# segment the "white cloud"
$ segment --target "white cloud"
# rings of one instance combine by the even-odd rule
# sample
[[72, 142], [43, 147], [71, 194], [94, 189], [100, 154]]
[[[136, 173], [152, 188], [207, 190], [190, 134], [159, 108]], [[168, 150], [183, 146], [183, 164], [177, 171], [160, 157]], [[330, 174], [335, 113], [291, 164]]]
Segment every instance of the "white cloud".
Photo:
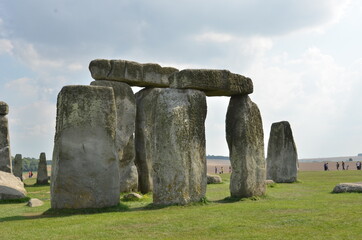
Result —
[[11, 41], [7, 39], [0, 39], [0, 55], [3, 54], [11, 54], [14, 47]]
[[194, 37], [195, 40], [199, 42], [210, 42], [223, 43], [230, 42], [232, 39], [233, 41], [233, 36], [229, 34], [220, 33], [214, 32], [204, 32], [206, 33], [199, 34], [195, 36]]

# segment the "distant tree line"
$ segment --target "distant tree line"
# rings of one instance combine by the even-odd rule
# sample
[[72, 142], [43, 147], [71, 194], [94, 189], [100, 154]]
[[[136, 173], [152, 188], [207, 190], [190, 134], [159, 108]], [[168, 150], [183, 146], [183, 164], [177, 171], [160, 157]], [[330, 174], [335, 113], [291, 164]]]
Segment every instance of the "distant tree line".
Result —
[[212, 159], [225, 160], [229, 160], [229, 157], [227, 156], [219, 156], [211, 155], [207, 155], [206, 158], [208, 159]]

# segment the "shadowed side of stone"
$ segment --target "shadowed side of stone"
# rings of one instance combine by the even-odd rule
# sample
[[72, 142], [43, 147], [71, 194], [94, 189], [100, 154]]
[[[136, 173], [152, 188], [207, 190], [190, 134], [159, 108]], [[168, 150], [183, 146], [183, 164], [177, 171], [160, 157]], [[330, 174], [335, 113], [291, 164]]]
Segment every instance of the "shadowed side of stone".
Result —
[[44, 184], [48, 184], [48, 176], [47, 167], [46, 156], [44, 152], [42, 153], [41, 153], [39, 157], [39, 161], [37, 173], [37, 177], [36, 184], [42, 185]]
[[226, 136], [229, 149], [231, 165], [233, 170], [231, 174], [230, 187], [231, 196], [239, 198], [244, 197], [259, 196], [265, 194], [265, 182], [266, 178], [264, 148], [264, 137], [260, 112], [256, 104], [252, 102], [248, 96], [233, 96], [230, 100], [227, 112], [226, 121]]
[[9, 109], [8, 105], [4, 102], [0, 101], [0, 171], [8, 172], [11, 173], [12, 171], [12, 165], [10, 149], [10, 140], [9, 136], [8, 119], [6, 115], [8, 114], [9, 110]]
[[109, 87], [93, 86], [65, 86], [58, 95], [57, 106], [56, 132], [55, 136], [51, 180], [51, 208], [100, 208], [117, 205], [119, 201], [120, 192], [119, 163], [116, 156], [117, 152], [115, 145], [116, 137], [116, 110], [113, 89]]
[[289, 183], [296, 182], [297, 180], [298, 161], [297, 150], [290, 125], [286, 120], [281, 122], [273, 123], [271, 127], [270, 135], [268, 144], [267, 163], [267, 179], [273, 180], [277, 183]]
[[118, 156], [120, 168], [120, 188], [121, 192], [137, 191], [138, 181], [138, 177], [136, 168], [134, 163], [135, 159], [134, 139], [136, 112], [136, 102], [135, 97], [131, 88], [128, 84], [120, 82], [110, 81], [93, 81], [90, 85], [97, 86], [105, 86], [113, 88], [116, 106], [117, 119], [116, 124], [116, 147], [118, 152]]
[[22, 155], [20, 154], [16, 154], [14, 160], [13, 172], [14, 176], [18, 177], [22, 182], [23, 180], [23, 176], [22, 178], [23, 172], [23, 162]]
[[197, 89], [205, 92], [206, 96], [223, 96], [244, 95], [249, 94], [253, 92], [253, 84], [251, 79], [238, 74], [234, 74], [227, 70], [219, 70], [197, 69], [186, 69], [179, 72], [174, 73], [169, 79], [171, 88], [188, 89]]
[[132, 86], [147, 87], [147, 86], [158, 87], [169, 87], [169, 82], [168, 77], [179, 70], [171, 67], [161, 67], [160, 65], [151, 63], [143, 64], [135, 62], [123, 60], [117, 60], [95, 59], [90, 62], [89, 67], [92, 77], [96, 80], [107, 80], [124, 82]]

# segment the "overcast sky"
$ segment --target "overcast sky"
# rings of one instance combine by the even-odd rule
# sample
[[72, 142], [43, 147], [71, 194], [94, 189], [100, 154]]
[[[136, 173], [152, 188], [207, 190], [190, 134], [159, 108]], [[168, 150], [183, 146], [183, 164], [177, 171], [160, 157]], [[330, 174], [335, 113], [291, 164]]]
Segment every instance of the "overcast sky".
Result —
[[[92, 81], [88, 68], [89, 61], [98, 58], [131, 60], [142, 63], [151, 62], [180, 69], [193, 68], [226, 69], [251, 78], [254, 83], [254, 92], [250, 97], [259, 106], [263, 120], [266, 150], [271, 123], [285, 120], [290, 121], [300, 158], [306, 158], [356, 155], [362, 151], [362, 0], [232, 0], [219, 1], [209, 0], [182, 0], [178, 1], [160, 0], [76, 0], [52, 0], [5, 0], [0, 2], [0, 100], [8, 103], [10, 107], [9, 119], [12, 156], [20, 152], [23, 156], [38, 157], [41, 152], [46, 152], [47, 158], [51, 159], [55, 129], [56, 98], [63, 85], [88, 84]], [[225, 137], [225, 117], [229, 98], [225, 97], [208, 98], [208, 113], [206, 125], [207, 154], [229, 155]]]

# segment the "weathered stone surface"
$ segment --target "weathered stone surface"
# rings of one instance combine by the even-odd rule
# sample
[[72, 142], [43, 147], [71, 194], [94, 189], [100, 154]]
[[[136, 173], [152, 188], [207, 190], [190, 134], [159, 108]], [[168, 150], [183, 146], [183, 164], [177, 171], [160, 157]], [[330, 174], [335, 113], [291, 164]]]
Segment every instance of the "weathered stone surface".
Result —
[[227, 70], [219, 70], [197, 69], [186, 69], [175, 73], [169, 77], [170, 87], [174, 88], [185, 89], [197, 89], [205, 92], [206, 96], [223, 96], [244, 95], [249, 94], [253, 92], [253, 84], [251, 79], [238, 74], [234, 74]]
[[244, 197], [259, 196], [265, 194], [265, 184], [266, 176], [264, 150], [264, 140], [262, 122], [260, 112], [256, 104], [252, 102], [248, 96], [232, 96], [229, 103], [226, 119], [226, 136], [230, 153], [230, 157], [231, 165], [233, 170], [231, 174], [230, 185], [231, 197]]
[[23, 182], [12, 174], [7, 172], [0, 171], [0, 200], [20, 199], [26, 197], [27, 192], [26, 191]]
[[151, 63], [145, 64], [141, 64], [136, 62], [121, 60], [115, 60], [97, 59], [90, 62], [89, 69], [93, 78], [96, 80], [107, 80], [118, 81], [127, 83], [132, 86], [136, 86], [145, 87], [149, 86], [156, 87], [169, 87], [169, 82], [168, 77], [179, 70], [171, 67], [161, 67], [160, 65]]
[[222, 183], [222, 180], [220, 176], [216, 175], [211, 175], [207, 174], [207, 184], [213, 184]]
[[33, 199], [30, 199], [26, 206], [33, 207], [38, 207], [43, 205], [44, 203], [44, 202], [36, 198], [31, 198]]
[[340, 183], [335, 186], [333, 190], [333, 193], [340, 193], [351, 192], [355, 192], [362, 193], [362, 183]]
[[10, 149], [10, 140], [9, 135], [8, 120], [6, 116], [4, 115], [0, 115], [0, 171], [3, 171], [11, 173], [12, 171], [12, 165]]
[[153, 185], [153, 200], [155, 204], [184, 204], [201, 200], [205, 195], [207, 182], [206, 173], [205, 132], [204, 123], [206, 115], [206, 98], [203, 92], [196, 90], [166, 89], [145, 89], [137, 94], [137, 112], [136, 133], [137, 153], [144, 153], [145, 156], [137, 157], [138, 170], [142, 164], [147, 168], [146, 174], [141, 170], [138, 174], [148, 177], [152, 174]]
[[265, 180], [265, 184], [268, 185], [272, 185], [276, 183], [272, 180], [268, 179], [269, 180]]
[[40, 154], [38, 167], [37, 174], [37, 179], [36, 184], [48, 184], [48, 178], [47, 167], [46, 156], [44, 152]]
[[136, 157], [135, 162], [137, 167], [138, 173], [138, 187], [140, 192], [144, 194], [153, 191], [153, 177], [152, 158], [154, 146], [153, 134], [154, 120], [156, 116], [155, 109], [155, 103], [160, 94], [162, 89], [158, 88], [151, 88], [149, 89], [144, 89], [136, 93], [137, 111], [136, 123], [135, 136]]
[[135, 144], [133, 134], [129, 140], [129, 143], [126, 145], [124, 149], [122, 158], [120, 162], [120, 191], [122, 192], [126, 192], [137, 191], [138, 189], [138, 174], [137, 169], [135, 165]]
[[93, 86], [65, 86], [58, 95], [55, 142], [54, 146], [51, 179], [51, 208], [99, 208], [117, 205], [119, 202], [120, 191], [119, 166], [115, 144], [116, 136], [116, 110], [113, 89], [109, 87]]
[[120, 82], [108, 81], [93, 81], [90, 85], [112, 87], [114, 92], [116, 107], [117, 118], [116, 137], [116, 144], [120, 168], [120, 182], [121, 192], [129, 192], [133, 190], [137, 190], [138, 182], [138, 177], [137, 170], [134, 163], [135, 158], [134, 139], [133, 135], [135, 130], [136, 106], [135, 97], [131, 88], [128, 84]]
[[143, 198], [140, 194], [133, 192], [132, 192], [128, 194], [123, 197], [123, 200], [128, 201], [133, 201], [138, 200]]
[[297, 151], [292, 132], [290, 125], [286, 120], [281, 122], [273, 123], [271, 127], [270, 135], [268, 144], [267, 163], [267, 179], [271, 179], [278, 183], [289, 183], [296, 182], [297, 180], [298, 160]]
[[0, 115], [7, 115], [9, 113], [9, 109], [8, 104], [2, 101], [0, 101]]
[[22, 182], [23, 180], [23, 162], [22, 155], [20, 154], [16, 154], [14, 160], [13, 172], [14, 176], [18, 177]]

